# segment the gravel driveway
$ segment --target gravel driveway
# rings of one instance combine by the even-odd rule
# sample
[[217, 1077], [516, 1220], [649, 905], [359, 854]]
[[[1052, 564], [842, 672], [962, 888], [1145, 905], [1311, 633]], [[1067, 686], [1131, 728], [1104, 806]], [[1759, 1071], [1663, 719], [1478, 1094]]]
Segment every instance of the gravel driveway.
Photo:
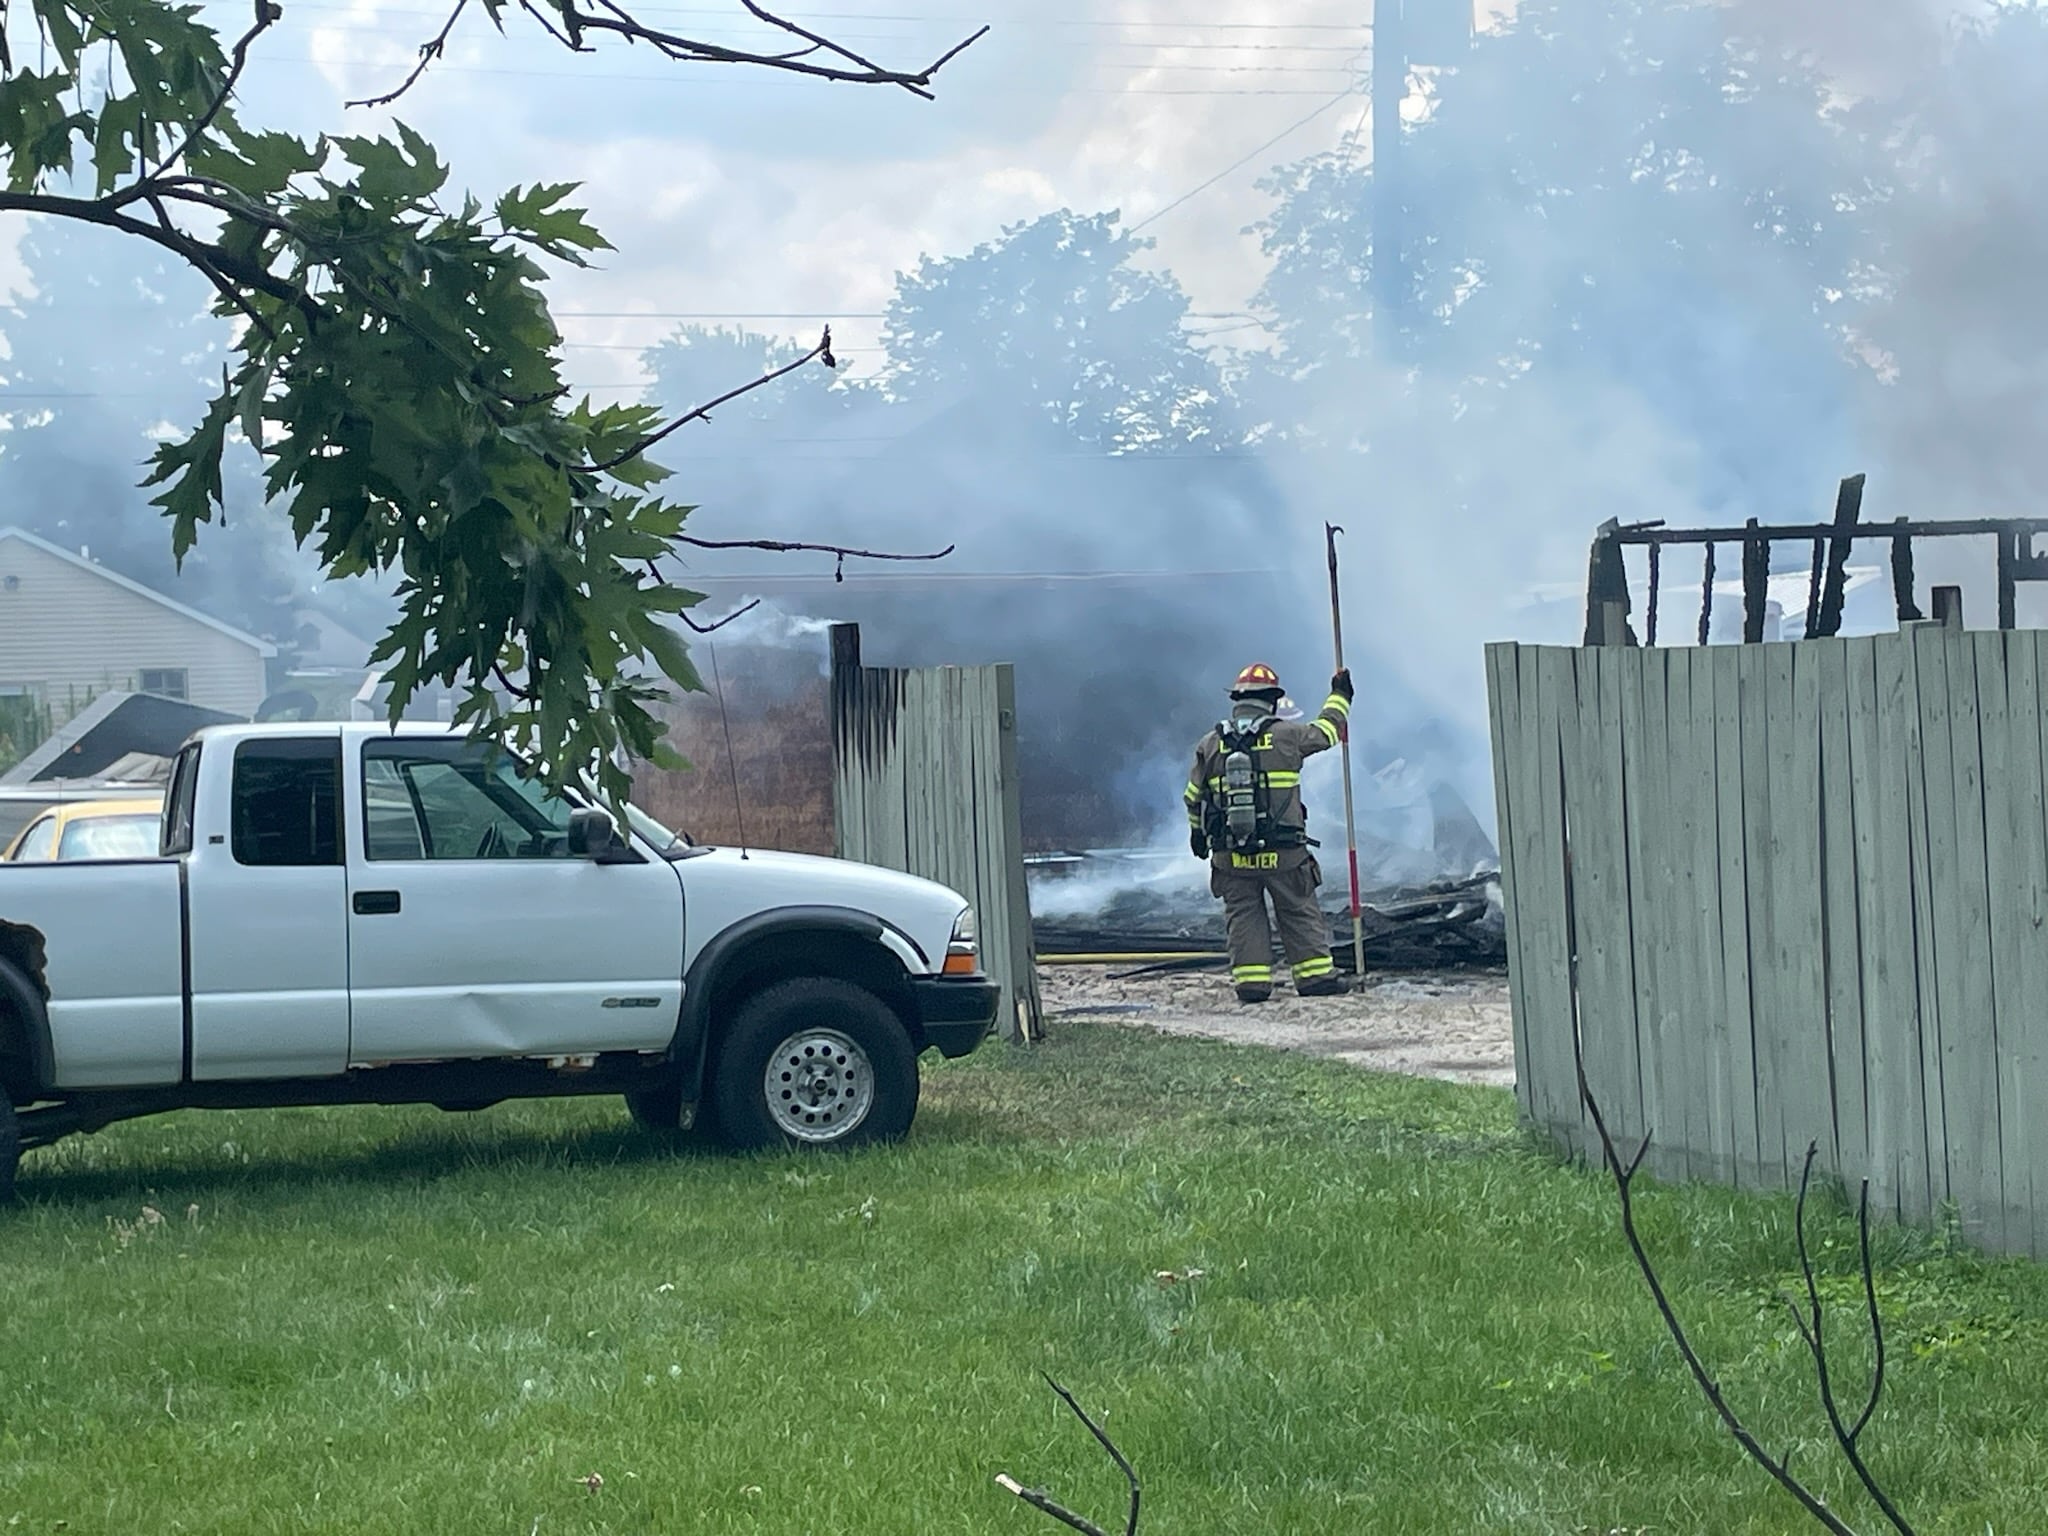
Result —
[[1512, 1088], [1514, 1069], [1508, 984], [1502, 974], [1369, 976], [1365, 987], [1342, 998], [1299, 999], [1283, 987], [1268, 1003], [1249, 1007], [1238, 1004], [1224, 974], [1211, 970], [1115, 980], [1119, 966], [1042, 967], [1039, 980], [1048, 1026], [1056, 1029], [1060, 1018], [1081, 1018], [1180, 1035], [1193, 1035], [1298, 1050], [1383, 1071]]

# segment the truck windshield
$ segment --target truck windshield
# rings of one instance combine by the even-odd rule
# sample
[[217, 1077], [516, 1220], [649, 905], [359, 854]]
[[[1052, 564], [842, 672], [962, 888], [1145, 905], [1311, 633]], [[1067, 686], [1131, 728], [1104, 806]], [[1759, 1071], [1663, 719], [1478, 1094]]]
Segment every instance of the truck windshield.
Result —
[[637, 806], [628, 803], [626, 807], [627, 818], [633, 832], [664, 855], [683, 850], [693, 846], [687, 837], [670, 829]]

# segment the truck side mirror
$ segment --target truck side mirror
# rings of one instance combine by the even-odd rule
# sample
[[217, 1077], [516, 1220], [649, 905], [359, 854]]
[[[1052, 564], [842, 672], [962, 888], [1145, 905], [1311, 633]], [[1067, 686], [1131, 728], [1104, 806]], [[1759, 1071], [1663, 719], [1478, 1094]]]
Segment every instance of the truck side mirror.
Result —
[[597, 858], [611, 850], [617, 842], [616, 826], [609, 814], [600, 808], [579, 808], [571, 811], [567, 831], [567, 851], [572, 858]]

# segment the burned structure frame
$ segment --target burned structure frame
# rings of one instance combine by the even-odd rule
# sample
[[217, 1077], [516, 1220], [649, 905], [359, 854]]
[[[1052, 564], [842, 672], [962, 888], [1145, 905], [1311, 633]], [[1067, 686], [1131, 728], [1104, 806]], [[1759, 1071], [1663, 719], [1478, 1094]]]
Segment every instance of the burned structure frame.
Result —
[[[1697, 629], [1698, 644], [1708, 645], [1717, 554], [1720, 545], [1732, 545], [1740, 552], [1743, 601], [1743, 644], [1757, 644], [1765, 638], [1767, 588], [1774, 545], [1811, 543], [1811, 568], [1803, 638], [1837, 636], [1841, 626], [1848, 560], [1857, 540], [1889, 542], [1895, 610], [1900, 623], [1925, 618], [1914, 597], [1914, 549], [1917, 539], [1988, 538], [1995, 540], [1999, 630], [2016, 629], [2017, 589], [2022, 582], [2048, 582], [2048, 553], [2036, 553], [2035, 540], [2048, 532], [2048, 518], [1933, 520], [1899, 519], [1877, 525], [1860, 522], [1866, 477], [1859, 473], [1842, 481], [1832, 523], [1768, 525], [1753, 517], [1740, 526], [1677, 530], [1659, 521], [1625, 524], [1611, 518], [1596, 531], [1589, 556], [1584, 645], [1658, 643], [1662, 552], [1671, 546], [1704, 546], [1704, 573]], [[1624, 552], [1633, 546], [1647, 549], [1649, 574], [1645, 632], [1640, 642], [1628, 620], [1631, 606]], [[1960, 589], [1940, 586], [1931, 594], [1932, 618], [1961, 628]]]

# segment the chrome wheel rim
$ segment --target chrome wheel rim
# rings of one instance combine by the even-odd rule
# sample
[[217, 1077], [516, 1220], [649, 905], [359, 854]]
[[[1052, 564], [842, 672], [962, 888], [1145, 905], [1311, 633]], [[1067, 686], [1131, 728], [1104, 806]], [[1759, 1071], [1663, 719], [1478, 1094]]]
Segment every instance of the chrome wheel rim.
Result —
[[817, 1144], [846, 1137], [866, 1119], [875, 1098], [875, 1073], [866, 1051], [848, 1036], [835, 1030], [812, 1028], [790, 1035], [770, 1054], [763, 1086], [770, 1115], [777, 1128], [794, 1139]]

